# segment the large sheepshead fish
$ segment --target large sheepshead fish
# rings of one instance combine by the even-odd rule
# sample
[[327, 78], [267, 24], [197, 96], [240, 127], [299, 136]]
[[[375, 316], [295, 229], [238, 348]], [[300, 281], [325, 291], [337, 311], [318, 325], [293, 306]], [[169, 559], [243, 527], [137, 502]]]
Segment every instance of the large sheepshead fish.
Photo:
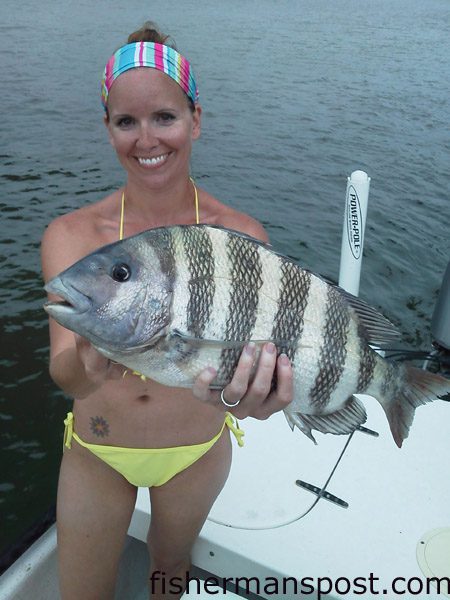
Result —
[[366, 393], [377, 398], [385, 411], [395, 441], [399, 447], [407, 436], [416, 407], [450, 392], [450, 382], [442, 377], [401, 363], [389, 362], [371, 348], [395, 339], [398, 335], [389, 321], [365, 303], [273, 251], [269, 246], [249, 237], [227, 229], [203, 225], [152, 229], [101, 248], [73, 265], [47, 284], [46, 290], [62, 298], [63, 302], [50, 302], [44, 307], [48, 314], [63, 326], [85, 337], [104, 355], [165, 385], [189, 387], [203, 368], [211, 366], [218, 370], [212, 387], [223, 388], [231, 379], [244, 344], [252, 340], [258, 345], [270, 340], [275, 343], [278, 353], [285, 352], [293, 363], [295, 396], [285, 413], [291, 427], [296, 426], [314, 441], [311, 429], [326, 433], [347, 434], [366, 421], [365, 407], [353, 394]]

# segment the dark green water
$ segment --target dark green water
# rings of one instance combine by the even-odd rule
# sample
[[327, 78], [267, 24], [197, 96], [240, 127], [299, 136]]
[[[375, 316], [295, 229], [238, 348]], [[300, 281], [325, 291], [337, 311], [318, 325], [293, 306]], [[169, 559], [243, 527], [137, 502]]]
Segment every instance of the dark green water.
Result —
[[372, 178], [361, 296], [383, 311], [403, 331], [405, 347], [429, 348], [429, 320], [450, 252], [448, 102], [448, 28], [450, 5], [444, 0], [325, 1], [271, 2], [267, 0], [222, 3], [197, 0], [161, 3], [149, 14], [134, 0], [125, 5], [106, 1], [74, 3], [51, 1], [17, 3], [8, 0], [1, 5], [0, 42], [2, 59], [1, 214], [0, 256], [3, 277], [0, 295], [1, 353], [0, 425], [1, 429], [0, 486], [0, 548], [7, 548], [54, 502], [62, 437], [61, 422], [70, 404], [48, 379], [48, 345], [39, 262], [39, 242], [46, 224], [58, 214], [99, 199], [123, 182], [123, 175], [105, 136], [99, 96], [99, 78], [110, 53], [145, 19], [152, 18], [175, 37], [179, 47], [192, 61], [198, 78], [204, 114], [202, 139], [195, 146], [192, 167], [197, 182], [221, 199], [250, 213], [265, 224], [275, 247], [309, 268], [337, 279], [346, 178], [354, 169], [365, 169]]

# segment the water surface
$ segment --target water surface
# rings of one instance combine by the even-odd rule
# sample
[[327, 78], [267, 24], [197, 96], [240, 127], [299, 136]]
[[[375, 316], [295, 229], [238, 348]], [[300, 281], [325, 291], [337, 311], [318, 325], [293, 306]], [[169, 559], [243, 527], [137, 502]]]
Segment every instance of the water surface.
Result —
[[100, 199], [125, 181], [110, 145], [103, 125], [98, 83], [107, 58], [144, 19], [153, 18], [176, 39], [179, 49], [189, 57], [197, 74], [204, 113], [202, 138], [195, 145], [191, 168], [199, 186], [264, 222], [275, 247], [311, 269], [337, 279], [346, 178], [354, 169], [365, 169], [372, 179], [361, 296], [383, 311], [403, 332], [405, 346], [429, 348], [429, 321], [445, 267], [450, 257], [448, 98], [448, 74], [450, 4], [445, 0], [365, 0], [229, 1], [225, 3], [190, 0], [161, 3], [148, 12], [135, 0], [123, 4], [106, 1], [69, 3], [53, 0], [2, 2], [0, 33], [2, 64], [1, 230], [0, 250], [3, 273], [0, 312], [2, 336], [0, 415], [2, 447], [0, 485], [1, 521], [0, 548], [8, 546], [54, 502], [62, 435], [61, 422], [71, 402], [49, 381], [47, 330], [39, 262], [40, 239], [46, 224], [59, 214]]

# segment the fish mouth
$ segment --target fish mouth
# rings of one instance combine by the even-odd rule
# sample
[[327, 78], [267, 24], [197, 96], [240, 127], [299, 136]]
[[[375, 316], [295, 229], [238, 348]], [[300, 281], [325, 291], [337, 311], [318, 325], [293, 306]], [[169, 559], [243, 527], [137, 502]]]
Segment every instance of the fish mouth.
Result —
[[56, 318], [58, 317], [82, 315], [92, 308], [92, 299], [72, 285], [67, 286], [58, 276], [45, 285], [44, 289], [49, 293], [59, 296], [62, 300], [56, 301], [49, 301], [44, 304], [44, 310], [51, 316]]

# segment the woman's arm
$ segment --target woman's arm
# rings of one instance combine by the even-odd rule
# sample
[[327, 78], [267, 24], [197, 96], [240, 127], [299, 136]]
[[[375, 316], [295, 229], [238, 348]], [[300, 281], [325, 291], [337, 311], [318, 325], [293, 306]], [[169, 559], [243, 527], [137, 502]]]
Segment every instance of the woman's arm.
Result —
[[[108, 379], [119, 377], [123, 369], [119, 369], [106, 358], [100, 355], [88, 341], [61, 326], [50, 317], [49, 321], [50, 343], [50, 375], [57, 385], [68, 395], [81, 399], [86, 397], [95, 391]], [[42, 269], [45, 283], [51, 279], [87, 253], [80, 243], [73, 225], [70, 220], [63, 217], [52, 222], [45, 231], [42, 241], [41, 248]], [[48, 294], [49, 301], [59, 300], [56, 296]]]

